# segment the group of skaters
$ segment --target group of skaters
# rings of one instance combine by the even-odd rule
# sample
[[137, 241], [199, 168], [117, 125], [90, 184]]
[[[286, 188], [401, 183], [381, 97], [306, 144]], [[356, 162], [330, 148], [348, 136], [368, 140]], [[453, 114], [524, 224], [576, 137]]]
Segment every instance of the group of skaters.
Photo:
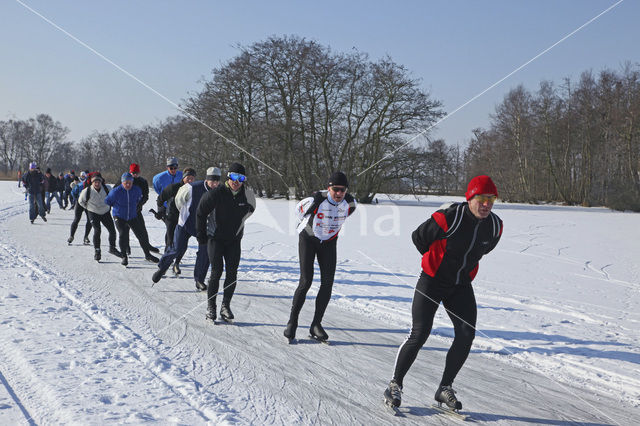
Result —
[[[224, 321], [233, 322], [231, 303], [235, 291], [245, 221], [256, 210], [255, 194], [246, 186], [247, 174], [243, 164], [231, 163], [223, 181], [220, 167], [208, 167], [204, 180], [196, 180], [196, 170], [189, 168], [179, 171], [177, 158], [168, 158], [167, 170], [154, 176], [152, 184], [157, 196], [155, 216], [166, 224], [165, 250], [160, 259], [150, 254], [159, 250], [150, 245], [141, 210], [150, 195], [147, 181], [139, 175], [139, 165], [133, 164], [121, 177], [121, 184], [110, 189], [98, 172], [86, 173], [74, 187], [88, 180], [81, 191], [70, 199], [76, 213], [68, 242], [72, 242], [77, 223], [85, 211], [91, 226], [85, 230], [85, 244], [92, 227], [96, 260], [100, 260], [100, 224], [109, 232], [109, 253], [121, 258], [125, 266], [130, 253], [129, 228], [134, 232], [147, 259], [159, 266], [152, 276], [153, 284], [158, 283], [172, 265], [174, 274], [180, 274], [180, 261], [186, 252], [190, 237], [195, 237], [198, 244], [194, 274], [196, 290], [207, 291], [206, 319], [215, 322], [217, 318], [217, 295], [222, 292], [219, 314]], [[409, 334], [399, 348], [395, 361], [392, 378], [384, 393], [384, 402], [395, 409], [400, 406], [404, 379], [431, 331], [436, 310], [442, 302], [453, 324], [455, 336], [446, 358], [444, 371], [434, 399], [454, 411], [463, 408], [451, 385], [469, 355], [475, 334], [477, 307], [472, 284], [481, 258], [495, 248], [502, 234], [503, 222], [491, 209], [499, 194], [490, 176], [483, 175], [472, 178], [467, 187], [466, 202], [443, 205], [412, 233], [412, 241], [421, 255], [421, 273], [415, 289], [412, 305], [412, 326]], [[316, 258], [320, 269], [320, 283], [315, 302], [315, 312], [309, 328], [310, 337], [325, 343], [330, 337], [321, 325], [331, 296], [336, 268], [338, 235], [345, 221], [356, 209], [356, 201], [348, 192], [349, 182], [344, 172], [334, 172], [328, 180], [326, 188], [299, 202], [296, 206], [300, 276], [298, 286], [294, 293], [289, 318], [283, 333], [290, 343], [295, 343], [300, 313], [312, 283]], [[45, 221], [46, 204], [29, 189], [30, 209], [29, 216], [32, 223], [37, 210]], [[32, 188], [38, 167], [32, 162], [29, 174], [36, 170], [33, 177], [23, 176], [25, 187]], [[119, 234], [119, 251], [115, 245], [114, 222]], [[219, 283], [224, 270], [225, 278], [221, 292]], [[204, 280], [211, 265], [211, 273], [207, 285]], [[63, 209], [65, 198], [56, 198]]]

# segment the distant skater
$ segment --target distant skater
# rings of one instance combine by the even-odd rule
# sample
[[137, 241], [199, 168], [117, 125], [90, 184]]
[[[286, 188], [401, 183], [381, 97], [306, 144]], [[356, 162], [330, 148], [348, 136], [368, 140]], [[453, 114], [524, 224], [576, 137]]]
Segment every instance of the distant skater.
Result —
[[463, 407], [456, 397], [452, 385], [457, 374], [467, 359], [475, 334], [477, 307], [471, 282], [477, 274], [480, 259], [497, 245], [502, 234], [503, 226], [501, 219], [490, 211], [498, 195], [497, 188], [489, 176], [476, 176], [469, 182], [466, 194], [467, 202], [453, 204], [437, 211], [411, 234], [413, 243], [422, 255], [422, 271], [416, 286], [412, 306], [412, 327], [409, 335], [400, 347], [397, 355], [392, 379], [384, 393], [386, 404], [395, 407], [400, 406], [404, 378], [430, 334], [435, 314], [441, 301], [454, 326], [455, 337], [447, 355], [443, 375], [434, 397], [439, 404], [443, 403], [452, 410], [458, 410]]

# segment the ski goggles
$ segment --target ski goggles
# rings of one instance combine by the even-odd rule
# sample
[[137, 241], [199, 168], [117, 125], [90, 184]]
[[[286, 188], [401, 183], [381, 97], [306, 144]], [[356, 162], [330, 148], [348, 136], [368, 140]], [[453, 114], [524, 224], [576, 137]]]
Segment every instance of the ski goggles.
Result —
[[334, 192], [338, 193], [342, 193], [346, 192], [347, 188], [342, 186], [331, 186], [331, 188]]
[[496, 201], [497, 197], [496, 195], [475, 195], [474, 198], [476, 198], [480, 203], [484, 203], [488, 202], [493, 203]]
[[246, 176], [242, 174], [234, 172], [229, 172], [227, 176], [230, 179], [234, 181], [240, 182], [244, 182], [246, 180]]

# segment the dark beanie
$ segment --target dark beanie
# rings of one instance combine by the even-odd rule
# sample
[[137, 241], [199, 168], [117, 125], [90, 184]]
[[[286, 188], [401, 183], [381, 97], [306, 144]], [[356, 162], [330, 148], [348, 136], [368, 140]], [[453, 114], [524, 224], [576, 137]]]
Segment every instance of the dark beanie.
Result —
[[492, 180], [489, 176], [484, 175], [480, 175], [475, 177], [469, 182], [467, 190], [465, 194], [467, 201], [471, 200], [475, 195], [482, 194], [491, 194], [497, 197], [498, 193], [497, 188]]
[[245, 168], [242, 164], [238, 163], [232, 163], [229, 167], [228, 173], [238, 173], [246, 176], [246, 173]]
[[329, 186], [333, 186], [335, 185], [348, 187], [348, 181], [346, 176], [343, 172], [339, 171], [335, 171], [330, 177], [328, 183]]
[[196, 172], [195, 169], [188, 167], [183, 170], [183, 178], [189, 176], [196, 176]]
[[47, 168], [45, 172], [46, 173], [52, 174], [51, 173], [51, 168]]

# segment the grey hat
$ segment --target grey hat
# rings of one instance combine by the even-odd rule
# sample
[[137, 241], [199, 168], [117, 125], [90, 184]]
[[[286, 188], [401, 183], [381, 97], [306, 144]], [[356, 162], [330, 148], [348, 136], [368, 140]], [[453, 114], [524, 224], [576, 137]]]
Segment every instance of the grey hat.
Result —
[[178, 159], [175, 157], [169, 157], [166, 162], [166, 166], [178, 166]]
[[221, 169], [217, 167], [211, 167], [207, 169], [206, 176], [206, 180], [220, 180], [221, 174]]

